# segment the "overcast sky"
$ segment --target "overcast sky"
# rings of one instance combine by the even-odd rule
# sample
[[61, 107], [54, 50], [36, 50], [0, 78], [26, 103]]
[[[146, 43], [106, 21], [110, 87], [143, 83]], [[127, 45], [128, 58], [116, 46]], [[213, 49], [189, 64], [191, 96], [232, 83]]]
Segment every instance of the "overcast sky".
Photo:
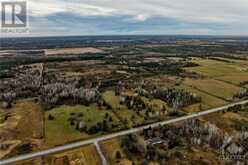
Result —
[[248, 35], [248, 0], [27, 0], [28, 6], [29, 24], [30, 33], [24, 35], [37, 36], [66, 35], [110, 35], [139, 34], [166, 34], [207, 35]]

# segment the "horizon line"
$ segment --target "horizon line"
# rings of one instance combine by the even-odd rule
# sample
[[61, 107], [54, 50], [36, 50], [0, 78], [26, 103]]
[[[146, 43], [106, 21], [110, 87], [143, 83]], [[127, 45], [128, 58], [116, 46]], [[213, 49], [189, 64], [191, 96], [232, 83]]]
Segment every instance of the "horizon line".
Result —
[[0, 34], [0, 38], [2, 39], [21, 38], [43, 38], [64, 37], [106, 37], [117, 36], [115, 37], [121, 36], [119, 37], [127, 36], [131, 36], [129, 37], [136, 36], [155, 36], [175, 36], [196, 37], [209, 37], [216, 38], [220, 37], [227, 38], [233, 37], [244, 38], [248, 38], [248, 35], [214, 35], [208, 34], [210, 35], [204, 34], [101, 34], [99, 35], [52, 35], [34, 36], [15, 36], [5, 37], [7, 36], [2, 37]]

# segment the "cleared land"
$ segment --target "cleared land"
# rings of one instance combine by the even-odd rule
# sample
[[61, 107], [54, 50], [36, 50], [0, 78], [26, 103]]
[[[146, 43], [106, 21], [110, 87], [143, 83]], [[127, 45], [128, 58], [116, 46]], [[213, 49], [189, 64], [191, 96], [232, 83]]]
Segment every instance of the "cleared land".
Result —
[[94, 145], [90, 145], [77, 149], [62, 153], [48, 156], [44, 158], [39, 158], [32, 160], [25, 161], [14, 164], [16, 165], [31, 165], [29, 164], [36, 165], [44, 164], [55, 165], [67, 164], [74, 165], [101, 165], [101, 161]]
[[[214, 78], [231, 83], [238, 85], [242, 82], [244, 81], [248, 81], [248, 70], [247, 61], [243, 60], [234, 60], [230, 61], [231, 60], [226, 59], [222, 59], [223, 61], [214, 60], [208, 59], [196, 58], [191, 61], [201, 66], [195, 67], [186, 68], [187, 70], [195, 72], [203, 75], [206, 76]], [[229, 61], [231, 62], [225, 62], [225, 61]]]
[[75, 150], [70, 151], [52, 156], [45, 161], [51, 165], [59, 165], [62, 163], [74, 164], [93, 165], [101, 165], [101, 162], [95, 147], [94, 145], [88, 145], [88, 146]]
[[[105, 100], [113, 109], [113, 111], [117, 117], [121, 120], [126, 127], [130, 128], [141, 124], [144, 123], [144, 117], [139, 115], [133, 110], [128, 109], [125, 105], [120, 105], [120, 97], [115, 95], [114, 91], [108, 91], [103, 94], [104, 101]], [[130, 94], [132, 94], [131, 92]]]
[[[101, 147], [110, 165], [117, 165], [115, 164], [124, 165], [131, 165], [132, 163], [131, 161], [127, 159], [127, 157], [125, 153], [121, 147], [121, 140], [118, 138], [114, 138], [116, 139], [110, 139], [112, 140], [105, 141], [101, 143]], [[117, 152], [119, 152], [121, 157], [119, 158], [117, 158]]]
[[58, 55], [73, 54], [77, 54], [92, 53], [100, 53], [104, 52], [100, 49], [95, 48], [91, 47], [86, 47], [84, 48], [71, 48], [55, 49], [45, 49], [45, 54], [48, 55]]
[[[70, 125], [70, 123], [68, 119], [73, 116], [78, 115], [79, 119], [85, 123], [88, 128], [94, 125], [98, 122], [99, 122], [103, 121], [106, 115], [107, 114], [111, 116], [114, 124], [118, 124], [120, 126], [115, 129], [119, 129], [123, 127], [120, 124], [120, 122], [114, 114], [109, 110], [101, 109], [101, 110], [95, 105], [90, 106], [88, 107], [79, 105], [77, 106], [62, 106], [54, 109], [50, 111], [46, 112], [45, 129], [46, 133], [45, 131], [46, 142], [47, 146], [52, 146], [60, 144], [62, 144], [81, 139], [83, 139], [91, 137], [92, 135], [91, 136], [84, 132], [81, 132], [75, 129], [75, 126]], [[48, 117], [50, 115], [54, 116], [54, 120], [49, 120]], [[97, 134], [92, 136], [95, 136], [100, 134], [104, 132], [100, 132]], [[61, 138], [61, 135], [63, 135], [63, 138]]]
[[[13, 107], [7, 110], [4, 110], [0, 108], [1, 116], [1, 122], [0, 126], [2, 135], [3, 137], [8, 136], [7, 139], [16, 139], [20, 140], [33, 139], [38, 139], [42, 137], [43, 135], [43, 114], [41, 108], [38, 104], [35, 103], [30, 101], [21, 100], [14, 104]], [[5, 134], [5, 132], [9, 132], [9, 135]]]
[[190, 79], [188, 78], [183, 81], [183, 84], [198, 90], [209, 95], [215, 96], [216, 97], [220, 99], [227, 100], [232, 100], [233, 96], [238, 93], [241, 89], [241, 88], [231, 84], [216, 80], [212, 79]]
[[[201, 103], [186, 107], [184, 109], [190, 112], [192, 109], [192, 108], [196, 109], [195, 108], [197, 109], [192, 111], [199, 111], [220, 106], [227, 104], [227, 102], [222, 99], [216, 97], [208, 94], [204, 92], [198, 90], [192, 87], [188, 86], [182, 84], [176, 88], [184, 89], [193, 93], [201, 97]], [[201, 104], [201, 108], [200, 106]]]
[[208, 121], [216, 125], [220, 128], [228, 132], [233, 133], [231, 132], [241, 131], [245, 129], [245, 128], [248, 129], [248, 109], [245, 109], [236, 113], [232, 112], [224, 112], [226, 113], [221, 112], [207, 115], [208, 116], [203, 117], [203, 119]]

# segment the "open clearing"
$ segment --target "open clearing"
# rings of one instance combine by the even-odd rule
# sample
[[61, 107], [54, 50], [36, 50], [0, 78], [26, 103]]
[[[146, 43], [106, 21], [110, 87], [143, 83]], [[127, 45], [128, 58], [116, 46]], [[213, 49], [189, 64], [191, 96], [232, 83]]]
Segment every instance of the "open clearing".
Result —
[[[190, 67], [185, 69], [191, 71], [210, 77], [213, 77], [217, 79], [231, 83], [238, 85], [241, 83], [239, 82], [248, 81], [248, 66], [247, 61], [243, 60], [233, 60], [229, 62], [213, 60], [209, 59], [196, 58], [191, 61], [201, 66], [196, 67]], [[221, 59], [227, 61], [230, 59]]]
[[228, 112], [222, 113], [222, 112], [206, 115], [208, 116], [203, 117], [203, 119], [208, 121], [216, 125], [220, 128], [221, 128], [226, 131], [232, 133], [232, 132], [241, 131], [240, 128], [246, 126], [248, 130], [248, 113], [247, 109], [236, 113], [232, 112]]
[[[119, 125], [116, 129], [120, 129], [121, 127], [120, 123], [116, 116], [109, 110], [105, 110], [105, 109], [100, 110], [96, 105], [92, 105], [88, 107], [79, 105], [75, 106], [61, 106], [50, 111], [46, 112], [45, 119], [46, 117], [45, 128], [46, 145], [51, 146], [62, 144], [81, 139], [89, 138], [91, 136], [84, 132], [80, 132], [75, 129], [75, 126], [71, 126], [69, 121], [68, 120], [72, 115], [74, 112], [74, 115], [78, 115], [83, 114], [80, 118], [86, 125], [88, 127], [90, 127], [94, 125], [98, 122], [100, 122], [104, 120], [106, 114], [108, 114], [112, 117], [113, 121], [114, 124], [118, 124]], [[48, 120], [48, 119], [49, 114], [50, 115], [54, 116], [54, 120]], [[63, 135], [63, 138], [61, 138], [61, 135]], [[99, 133], [95, 135], [102, 134], [100, 133]]]
[[[101, 143], [101, 147], [103, 151], [103, 152], [107, 159], [110, 164], [111, 165], [117, 165], [115, 164], [124, 165], [130, 165], [133, 163], [131, 162], [127, 159], [127, 158], [125, 153], [121, 147], [121, 140], [118, 138], [114, 138], [116, 139], [110, 139], [112, 140], [105, 141]], [[116, 157], [116, 153], [119, 152], [120, 152], [121, 156], [121, 160], [120, 158], [119, 160]], [[119, 162], [120, 163], [117, 163], [117, 159]]]
[[125, 126], [129, 128], [139, 125], [143, 123], [144, 123], [144, 117], [136, 114], [137, 113], [133, 110], [128, 109], [125, 105], [120, 105], [120, 97], [115, 95], [114, 91], [106, 91], [103, 95], [104, 100], [110, 105], [112, 106], [113, 110], [113, 111], [118, 117], [123, 123], [124, 121]]
[[183, 82], [183, 84], [201, 91], [208, 94], [216, 97], [219, 98], [230, 100], [232, 100], [233, 96], [238, 93], [241, 89], [241, 88], [231, 84], [216, 80], [212, 79], [207, 79], [209, 78], [203, 79], [194, 79], [186, 78]]
[[94, 145], [90, 145], [77, 149], [57, 154], [48, 156], [44, 158], [38, 158], [33, 160], [29, 160], [16, 163], [14, 164], [17, 165], [31, 165], [29, 164], [35, 165], [39, 165], [43, 164], [50, 165], [59, 165], [63, 164], [70, 165], [101, 165], [101, 161]]
[[14, 104], [12, 108], [6, 111], [0, 109], [2, 113], [4, 111], [2, 114], [3, 117], [4, 113], [8, 113], [11, 115], [7, 119], [0, 124], [1, 131], [10, 131], [8, 139], [16, 139], [20, 140], [33, 139], [38, 139], [42, 137], [43, 135], [43, 114], [40, 106], [30, 101], [21, 100]]
[[185, 89], [187, 91], [189, 91], [201, 97], [201, 103], [199, 104], [195, 104], [184, 108], [185, 111], [189, 112], [193, 112], [205, 110], [211, 108], [213, 108], [225, 105], [227, 102], [222, 99], [216, 97], [208, 94], [204, 92], [198, 90], [193, 87], [188, 86], [184, 85], [180, 85], [180, 86], [176, 88]]
[[86, 47], [84, 48], [69, 48], [53, 49], [45, 49], [45, 54], [48, 55], [60, 55], [71, 54], [69, 55], [73, 54], [77, 54], [92, 53], [100, 53], [104, 52], [100, 49], [95, 48], [91, 47]]
[[95, 147], [94, 145], [89, 145], [79, 149], [73, 150], [63, 153], [54, 155], [49, 158], [48, 156], [47, 161], [47, 162], [52, 165], [59, 165], [62, 163], [75, 164], [92, 165], [100, 165], [101, 163], [101, 162]]

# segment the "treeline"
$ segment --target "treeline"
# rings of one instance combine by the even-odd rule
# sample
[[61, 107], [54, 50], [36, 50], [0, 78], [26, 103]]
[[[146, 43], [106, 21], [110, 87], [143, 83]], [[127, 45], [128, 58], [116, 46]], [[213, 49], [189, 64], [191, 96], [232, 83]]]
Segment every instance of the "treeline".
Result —
[[240, 99], [248, 98], [248, 89], [242, 89], [240, 92], [233, 96]]
[[80, 88], [76, 88], [75, 85], [71, 84], [59, 83], [55, 83], [53, 84], [43, 85], [41, 93], [42, 103], [45, 109], [49, 109], [54, 107], [57, 105], [62, 105], [67, 103], [70, 104], [79, 104], [88, 105], [91, 103], [95, 103], [101, 100], [101, 96], [100, 93], [97, 88], [87, 89], [82, 87]]
[[127, 109], [132, 109], [140, 111], [145, 109], [146, 107], [145, 103], [144, 102], [140, 97], [128, 96], [122, 96], [120, 102], [120, 104], [124, 104], [129, 108]]
[[181, 108], [187, 106], [200, 102], [201, 102], [201, 98], [198, 96], [194, 94], [183, 89], [170, 88], [168, 89], [155, 89], [151, 91], [152, 96], [156, 98], [160, 99], [166, 102], [167, 104], [175, 109]]
[[38, 63], [58, 62], [76, 61], [85, 60], [99, 60], [104, 59], [107, 54], [105, 53], [88, 53], [86, 54], [77, 55], [69, 56], [48, 56], [38, 57], [30, 55], [29, 57], [25, 56], [26, 57], [17, 57], [0, 61], [0, 71], [3, 70], [10, 69], [17, 66], [22, 65], [26, 65]]
[[[248, 137], [248, 132], [236, 133], [232, 135], [227, 134], [227, 133], [214, 125], [213, 124], [196, 119], [188, 120], [177, 125], [164, 126], [160, 126], [156, 128], [150, 128], [144, 129], [141, 134], [134, 134], [126, 136], [122, 140], [122, 146], [127, 155], [129, 159], [134, 160], [138, 160], [139, 164], [149, 164], [149, 162], [154, 161], [158, 162], [161, 164], [165, 164], [172, 158], [179, 158], [184, 155], [183, 150], [180, 150], [180, 148], [186, 148], [193, 145], [198, 146], [206, 146], [216, 150], [228, 156], [235, 155], [247, 155], [248, 151], [247, 143]], [[231, 164], [235, 164], [236, 160], [230, 157]]]

